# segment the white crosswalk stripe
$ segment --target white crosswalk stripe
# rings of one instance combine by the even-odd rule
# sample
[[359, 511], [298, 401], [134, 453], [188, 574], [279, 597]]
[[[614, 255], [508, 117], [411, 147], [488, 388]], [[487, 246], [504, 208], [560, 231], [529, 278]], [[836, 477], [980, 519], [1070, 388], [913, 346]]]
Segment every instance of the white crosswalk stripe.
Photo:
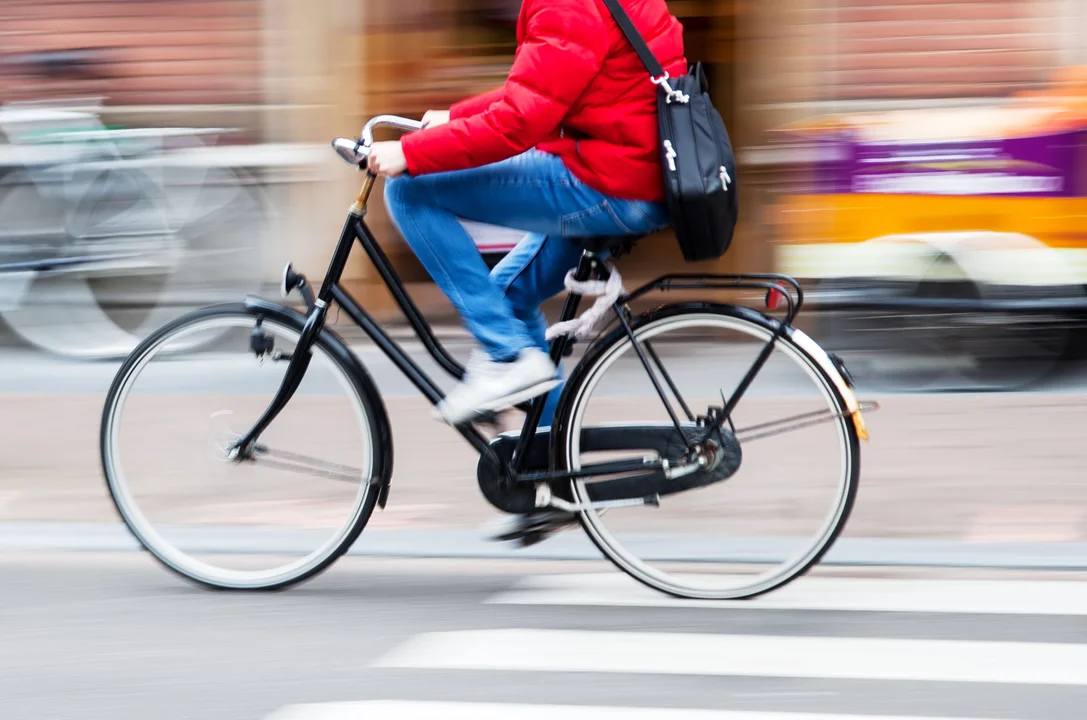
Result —
[[956, 720], [952, 718], [928, 718], [832, 714], [811, 714], [705, 710], [549, 705], [392, 701], [363, 701], [289, 706], [269, 716], [267, 720], [455, 720], [554, 720], [560, 716], [564, 720]]
[[743, 601], [695, 601], [676, 598], [660, 593], [618, 573], [597, 574], [546, 575], [522, 580], [512, 590], [495, 595], [487, 601], [494, 604], [665, 607], [778, 610], [802, 610], [1037, 615], [1087, 615], [1087, 583], [1051, 581], [978, 581], [850, 578], [804, 578], [766, 595]]
[[[669, 678], [683, 677], [738, 678], [834, 683], [857, 681], [932, 684], [934, 688], [947, 689], [973, 684], [1031, 687], [1048, 692], [1070, 692], [1087, 686], [1087, 645], [1070, 642], [1037, 642], [966, 639], [855, 636], [677, 632], [536, 628], [523, 621], [512, 626], [421, 633], [405, 639], [371, 664], [378, 670], [502, 673], [582, 673]], [[1018, 617], [1025, 623], [1063, 617], [1076, 624], [1087, 614], [1087, 583], [1031, 581], [969, 581], [810, 577], [752, 601], [694, 602], [667, 597], [617, 574], [564, 574], [527, 578], [484, 600], [489, 605], [675, 608], [693, 607], [714, 610], [731, 631], [736, 611], [823, 611], [888, 613], [887, 627], [926, 614]], [[423, 718], [430, 720], [544, 720], [559, 716], [569, 720], [957, 720], [938, 714], [904, 717], [812, 712], [808, 707], [789, 708], [791, 712], [762, 711], [745, 705], [744, 710], [603, 707], [590, 705], [472, 703], [385, 700], [287, 706], [268, 720], [331, 720]]]
[[1087, 685], [1087, 646], [1069, 644], [1018, 643], [846, 638], [686, 634], [673, 633], [512, 629], [450, 632], [418, 635], [376, 662], [376, 667], [399, 668], [554, 672], [579, 672], [681, 675], [709, 675], [909, 681]]

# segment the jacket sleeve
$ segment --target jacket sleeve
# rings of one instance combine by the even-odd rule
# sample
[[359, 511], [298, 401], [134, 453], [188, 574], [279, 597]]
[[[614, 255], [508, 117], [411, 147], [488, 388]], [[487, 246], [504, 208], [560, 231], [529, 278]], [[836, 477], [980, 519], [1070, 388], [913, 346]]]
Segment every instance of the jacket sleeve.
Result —
[[595, 2], [583, 0], [550, 0], [537, 3], [526, 18], [524, 36], [505, 85], [494, 94], [494, 101], [480, 113], [456, 118], [444, 125], [407, 136], [402, 139], [409, 172], [414, 175], [442, 172], [486, 165], [515, 156], [537, 145], [557, 129], [570, 108], [601, 69], [607, 52], [608, 34]]
[[501, 98], [505, 88], [498, 88], [491, 91], [474, 96], [460, 102], [456, 103], [450, 107], [450, 119], [454, 120], [465, 117], [469, 117], [481, 113]]

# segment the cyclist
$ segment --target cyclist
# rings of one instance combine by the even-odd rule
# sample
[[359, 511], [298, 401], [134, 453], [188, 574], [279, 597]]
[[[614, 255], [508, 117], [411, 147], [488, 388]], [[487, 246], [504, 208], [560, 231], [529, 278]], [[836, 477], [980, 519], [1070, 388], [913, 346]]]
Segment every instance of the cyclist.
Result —
[[[552, 391], [540, 425], [550, 425], [560, 389], [559, 371], [548, 356], [541, 302], [563, 290], [564, 275], [576, 265], [581, 251], [574, 237], [650, 233], [669, 224], [661, 176], [655, 89], [644, 67], [601, 0], [523, 0], [517, 24], [518, 47], [508, 78], [501, 88], [424, 116], [424, 130], [393, 142], [375, 143], [369, 156], [371, 171], [388, 178], [384, 195], [392, 220], [430, 275], [460, 313], [465, 325], [481, 346], [468, 363], [466, 377], [437, 409], [449, 424], [459, 424]], [[686, 72], [681, 23], [669, 13], [665, 0], [619, 0], [667, 72], [676, 75]], [[490, 272], [458, 218], [525, 230], [526, 237]]]

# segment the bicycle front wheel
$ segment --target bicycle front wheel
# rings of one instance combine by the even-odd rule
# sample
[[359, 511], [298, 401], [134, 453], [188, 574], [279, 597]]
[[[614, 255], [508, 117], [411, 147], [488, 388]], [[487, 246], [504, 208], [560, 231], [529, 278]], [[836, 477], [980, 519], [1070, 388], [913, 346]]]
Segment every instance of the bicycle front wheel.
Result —
[[[275, 307], [256, 309], [234, 304], [207, 308], [178, 319], [144, 341], [123, 364], [106, 398], [101, 431], [101, 454], [108, 489], [119, 514], [140, 543], [170, 570], [207, 587], [244, 590], [282, 588], [317, 575], [348, 549], [367, 523], [389, 471], [388, 420], [375, 386], [339, 340], [324, 330], [311, 350], [310, 364], [294, 396], [260, 437], [252, 460], [236, 462], [230, 458], [231, 444], [249, 430], [264, 413], [280, 385], [302, 331], [302, 316]], [[213, 351], [177, 358], [171, 351], [174, 346], [191, 347], [194, 338], [210, 334], [221, 338]], [[254, 344], [268, 352], [255, 355]]]
[[[674, 478], [638, 479], [638, 475], [573, 480], [569, 492], [579, 504], [632, 499], [633, 505], [582, 510], [580, 519], [590, 539], [615, 565], [640, 582], [674, 596], [695, 599], [741, 599], [765, 593], [802, 575], [829, 550], [848, 519], [857, 489], [859, 473], [859, 438], [844, 398], [828, 373], [787, 333], [776, 341], [766, 362], [713, 440], [718, 450], [707, 458], [713, 470]], [[775, 322], [756, 313], [726, 306], [669, 307], [633, 322], [634, 344], [621, 328], [594, 346], [571, 376], [557, 425], [556, 467], [570, 470], [605, 461], [682, 455], [688, 439], [703, 437], [775, 333]], [[652, 379], [642, 358], [654, 370]]]

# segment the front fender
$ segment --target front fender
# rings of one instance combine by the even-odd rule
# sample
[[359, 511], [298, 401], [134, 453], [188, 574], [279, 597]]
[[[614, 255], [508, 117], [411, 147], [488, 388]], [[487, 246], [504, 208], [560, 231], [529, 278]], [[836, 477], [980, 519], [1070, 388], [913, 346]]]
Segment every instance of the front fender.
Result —
[[[351, 352], [341, 337], [331, 329], [326, 327], [321, 330], [319, 341], [342, 365], [373, 415], [374, 450], [377, 455], [374, 459], [374, 475], [369, 481], [379, 485], [377, 503], [381, 510], [385, 508], [390, 490], [393, 467], [393, 444], [391, 426], [386, 407], [375, 382], [355, 354]], [[279, 320], [289, 325], [301, 328], [306, 323], [306, 316], [289, 307], [254, 296], [246, 296], [244, 303], [246, 308]]]

